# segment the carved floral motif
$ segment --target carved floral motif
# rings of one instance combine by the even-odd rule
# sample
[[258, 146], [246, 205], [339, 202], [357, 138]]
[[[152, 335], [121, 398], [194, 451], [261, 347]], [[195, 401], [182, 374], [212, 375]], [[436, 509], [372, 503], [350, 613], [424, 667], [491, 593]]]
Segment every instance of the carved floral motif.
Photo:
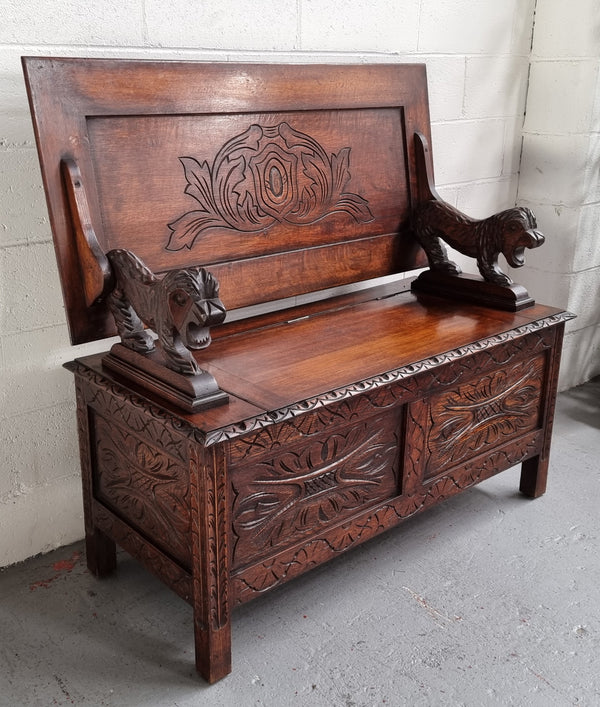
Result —
[[186, 469], [161, 450], [127, 430], [99, 416], [95, 416], [94, 435], [96, 442], [95, 454], [97, 471], [95, 480], [97, 497], [110, 507], [117, 509], [120, 515], [187, 566], [190, 566], [190, 549], [188, 539], [190, 527], [189, 502], [189, 483]]
[[539, 439], [535, 437], [512, 445], [509, 449], [494, 451], [476, 464], [471, 462], [428, 485], [420, 487], [413, 495], [397, 497], [338, 526], [312, 538], [307, 542], [282, 552], [273, 560], [264, 561], [238, 572], [231, 580], [236, 603], [242, 603], [293, 578], [352, 547], [365, 541], [396, 525], [402, 521], [516, 464], [535, 453], [539, 445]]
[[233, 530], [237, 540], [234, 552], [234, 558], [264, 556], [276, 548], [284, 547], [372, 502], [391, 497], [397, 493], [397, 452], [399, 443], [396, 432], [398, 415], [391, 415], [386, 417], [374, 418], [348, 429], [336, 431], [305, 442], [305, 446], [286, 448], [277, 455], [275, 446], [271, 456], [253, 464], [245, 464], [234, 473], [233, 487], [236, 497], [233, 509]]
[[185, 214], [168, 226], [171, 232], [166, 249], [172, 251], [191, 249], [199, 235], [207, 229], [221, 228], [250, 233], [264, 231], [281, 222], [300, 226], [310, 224], [338, 212], [348, 213], [356, 222], [368, 222], [374, 218], [365, 199], [357, 194], [344, 191], [351, 177], [349, 169], [350, 146], [343, 148], [336, 154], [328, 155], [316, 140], [283, 122], [272, 128], [255, 124], [226, 143], [215, 157], [212, 166], [188, 156], [180, 157], [187, 183], [185, 192], [199, 203], [199, 208]]
[[445, 467], [456, 464], [472, 456], [499, 445], [518, 435], [535, 429], [539, 423], [545, 356], [539, 356], [532, 360], [521, 361], [511, 366], [488, 373], [474, 382], [469, 382], [432, 398], [427, 404], [427, 418], [431, 421], [427, 436], [427, 469], [436, 474]]

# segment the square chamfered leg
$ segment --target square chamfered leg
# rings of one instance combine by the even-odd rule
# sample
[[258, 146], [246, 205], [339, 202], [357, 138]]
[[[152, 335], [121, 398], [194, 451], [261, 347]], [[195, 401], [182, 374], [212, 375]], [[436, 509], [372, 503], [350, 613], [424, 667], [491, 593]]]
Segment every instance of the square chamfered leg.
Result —
[[229, 586], [228, 525], [229, 512], [225, 460], [221, 448], [204, 448], [198, 444], [190, 443], [190, 473], [191, 517], [193, 553], [193, 601], [196, 668], [199, 674], [211, 684], [231, 673], [231, 640]]
[[96, 526], [93, 517], [93, 475], [90, 444], [91, 444], [89, 420], [85, 395], [81, 386], [76, 379], [78, 432], [79, 440], [85, 534], [86, 560], [89, 571], [95, 576], [100, 578], [112, 574], [116, 568], [116, 543]]
[[547, 481], [549, 461], [547, 457], [543, 459], [541, 456], [536, 456], [526, 460], [522, 464], [519, 490], [525, 495], [532, 498], [537, 498], [545, 493]]
[[564, 322], [553, 329], [553, 345], [549, 350], [548, 369], [544, 394], [542, 400], [542, 415], [544, 435], [542, 443], [542, 448], [539, 454], [528, 459], [522, 463], [519, 489], [526, 497], [537, 498], [544, 494], [546, 490], [550, 455], [551, 439], [558, 387], [558, 380], [564, 331]]
[[[136, 406], [133, 401], [106, 386], [104, 379], [88, 380], [82, 375], [76, 375], [78, 429], [80, 445], [87, 562], [90, 572], [98, 577], [109, 575], [116, 567], [116, 542], [193, 606], [197, 671], [211, 684], [231, 673], [231, 642], [229, 617], [228, 500], [224, 454], [220, 446], [207, 448], [191, 434], [164, 430], [160, 418], [155, 421], [146, 405]], [[130, 498], [146, 500], [145, 513], [136, 514], [129, 503]], [[120, 498], [118, 516], [104, 503], [107, 499], [116, 504]], [[124, 495], [110, 496], [112, 487], [126, 490]], [[170, 509], [174, 502], [177, 515], [173, 516]], [[132, 429], [123, 426], [126, 420]], [[160, 437], [163, 444], [155, 443]], [[143, 468], [149, 462], [150, 469]]]
[[86, 534], [85, 541], [87, 566], [90, 572], [95, 576], [99, 578], [107, 576], [113, 573], [116, 568], [116, 543], [99, 529], [94, 527], [88, 527], [88, 522], [86, 518]]

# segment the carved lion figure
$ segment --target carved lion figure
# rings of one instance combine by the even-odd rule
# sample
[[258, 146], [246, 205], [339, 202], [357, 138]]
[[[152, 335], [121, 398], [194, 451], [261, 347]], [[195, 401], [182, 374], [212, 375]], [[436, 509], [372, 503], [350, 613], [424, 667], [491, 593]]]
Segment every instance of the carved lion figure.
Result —
[[155, 331], [166, 358], [166, 365], [177, 372], [189, 375], [199, 374], [201, 370], [189, 350], [206, 348], [211, 342], [209, 326], [223, 322], [225, 315], [225, 308], [218, 296], [219, 288], [217, 280], [201, 266], [169, 271], [161, 280], [155, 276], [136, 255], [127, 250], [117, 249], [107, 253], [114, 274], [115, 285], [110, 297], [110, 306], [123, 345], [141, 353], [148, 353], [155, 348], [154, 337], [144, 328], [144, 324]]
[[525, 248], [535, 248], [543, 244], [545, 238], [537, 229], [537, 225], [534, 215], [528, 208], [520, 207], [508, 209], [483, 220], [471, 219], [446, 203], [439, 201], [429, 201], [416, 208], [413, 220], [414, 234], [426, 252], [431, 269], [458, 275], [461, 271], [457, 265], [448, 259], [447, 253], [440, 239], [461, 253], [470, 257], [476, 258], [479, 271], [485, 280], [500, 285], [510, 285], [513, 280], [498, 267], [497, 259], [501, 252], [511, 267], [520, 267], [525, 263], [524, 252]]

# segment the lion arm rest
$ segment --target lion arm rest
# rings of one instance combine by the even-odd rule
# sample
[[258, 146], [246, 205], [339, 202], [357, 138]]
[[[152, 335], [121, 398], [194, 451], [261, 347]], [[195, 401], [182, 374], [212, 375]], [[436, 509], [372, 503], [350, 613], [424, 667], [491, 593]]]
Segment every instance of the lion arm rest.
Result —
[[[219, 297], [219, 286], [217, 281], [205, 268], [193, 267], [170, 271], [160, 279], [132, 252], [122, 249], [107, 252], [115, 284], [110, 296], [110, 306], [121, 340], [104, 360], [105, 365], [174, 402], [190, 412], [228, 402], [228, 396], [220, 390], [211, 374], [201, 369], [192, 354], [192, 350], [203, 349], [211, 343], [210, 326], [222, 323], [227, 312]], [[153, 329], [157, 336], [156, 341], [146, 328]]]
[[[491, 305], [503, 308], [520, 309], [533, 303], [527, 292], [499, 268], [498, 256], [502, 253], [511, 267], [520, 267], [525, 263], [524, 253], [526, 248], [536, 248], [543, 244], [544, 236], [538, 231], [535, 217], [529, 209], [521, 207], [510, 208], [484, 219], [473, 219], [443, 201], [436, 192], [432, 176], [431, 157], [426, 138], [417, 132], [415, 138], [419, 201], [412, 214], [412, 232], [426, 253], [430, 267], [430, 274], [419, 279], [421, 284], [438, 282], [443, 283], [446, 291], [452, 281], [457, 289], [457, 296], [461, 297], [465, 288], [469, 299], [482, 300], [478, 293], [477, 282], [467, 276], [461, 276], [461, 269], [449, 259], [444, 243], [461, 253], [476, 260], [478, 269], [484, 281], [485, 288], [479, 288], [481, 296], [486, 292], [493, 295]], [[502, 299], [508, 299], [508, 304], [502, 304]]]

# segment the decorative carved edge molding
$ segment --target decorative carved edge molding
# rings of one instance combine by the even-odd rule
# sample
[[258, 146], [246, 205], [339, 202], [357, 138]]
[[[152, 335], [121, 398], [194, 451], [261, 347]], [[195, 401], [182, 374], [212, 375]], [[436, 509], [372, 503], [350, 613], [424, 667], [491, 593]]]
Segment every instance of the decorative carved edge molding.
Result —
[[[506, 344], [533, 333], [539, 333], [573, 319], [575, 315], [568, 312], [560, 312], [511, 330], [444, 353], [360, 382], [307, 400], [294, 405], [268, 412], [208, 433], [204, 433], [198, 430], [185, 419], [179, 417], [157, 405], [150, 404], [148, 400], [123, 388], [117, 383], [107, 382], [102, 375], [88, 368], [84, 363], [77, 361], [66, 365], [73, 371], [100, 386], [104, 385], [117, 399], [148, 412], [158, 421], [169, 424], [174, 431], [194, 439], [202, 445], [207, 447], [260, 430], [272, 425], [289, 420], [319, 408], [340, 403], [355, 396], [378, 391], [385, 386], [395, 383], [401, 383], [420, 373], [434, 373], [446, 364], [470, 355], [474, 355], [482, 352], [495, 353], [492, 350], [499, 345]], [[506, 360], [498, 360], [499, 364]]]
[[91, 452], [89, 442], [90, 423], [89, 419], [88, 408], [84, 387], [81, 382], [77, 377], [75, 381], [76, 399], [76, 413], [78, 433], [83, 499], [84, 520], [86, 537], [92, 536], [94, 532], [94, 522], [92, 510], [92, 471]]
[[217, 449], [207, 450], [190, 440], [188, 445], [190, 462], [191, 508], [192, 512], [191, 535], [194, 571], [192, 580], [196, 661], [197, 670], [210, 684], [231, 672], [231, 638], [229, 592], [229, 562], [228, 539], [229, 510], [225, 460], [222, 450]]
[[198, 627], [203, 632], [217, 631], [229, 625], [228, 579], [229, 575], [228, 558], [228, 487], [225, 460], [222, 453], [217, 453], [213, 450], [204, 450], [190, 442], [190, 478], [192, 517], [191, 532], [194, 549], [194, 574], [193, 578], [194, 590], [195, 620]]
[[432, 371], [446, 364], [473, 354], [488, 350], [522, 337], [564, 323], [575, 316], [567, 312], [561, 312], [494, 336], [486, 338], [430, 358], [391, 371], [385, 374], [364, 380], [353, 385], [337, 389], [290, 406], [277, 409], [201, 436], [203, 443], [208, 446], [264, 428], [328, 405], [334, 404], [349, 398], [376, 390], [384, 386], [403, 381], [421, 373]]
[[[82, 406], [81, 414], [82, 424], [88, 425], [88, 406], [103, 415], [114, 419], [116, 423], [140, 435], [152, 439], [164, 452], [183, 464], [187, 464], [185, 442], [189, 435], [188, 423], [184, 423], [157, 405], [150, 404], [148, 400], [108, 381], [101, 375], [76, 362], [73, 369], [76, 375], [76, 385], [78, 393], [78, 405]], [[79, 376], [88, 380], [88, 385], [85, 389], [77, 379]]]
[[[411, 402], [426, 395], [435, 388], [440, 390], [460, 383], [494, 367], [503, 366], [518, 357], [523, 357], [524, 339], [517, 338], [492, 348], [477, 352], [466, 359], [459, 359], [450, 366], [442, 366], [423, 371], [385, 386], [376, 387], [360, 395], [347, 397], [318, 407], [304, 415], [290, 417], [278, 424], [258, 428], [242, 436], [231, 439], [230, 452], [232, 466], [246, 463], [250, 460], [271, 455], [273, 447], [308, 438], [334, 426], [347, 425], [356, 414], [362, 417], [375, 416], [382, 410]], [[527, 356], [548, 350], [555, 338], [554, 328], [546, 328], [532, 335], [536, 339], [527, 339]]]

